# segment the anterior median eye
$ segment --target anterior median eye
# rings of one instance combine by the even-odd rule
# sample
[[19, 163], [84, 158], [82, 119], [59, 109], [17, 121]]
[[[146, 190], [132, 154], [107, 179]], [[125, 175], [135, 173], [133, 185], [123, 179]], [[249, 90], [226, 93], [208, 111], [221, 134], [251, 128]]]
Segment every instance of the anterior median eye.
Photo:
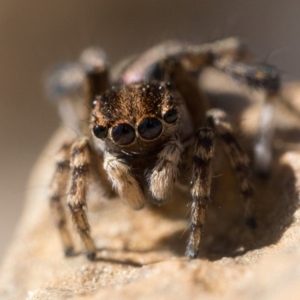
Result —
[[112, 137], [115, 142], [120, 145], [128, 145], [132, 143], [134, 141], [135, 137], [135, 131], [133, 127], [130, 125], [125, 123], [123, 124], [119, 124], [112, 129]]
[[176, 109], [172, 109], [168, 110], [164, 115], [163, 118], [166, 123], [174, 123], [178, 118], [178, 113]]
[[151, 140], [156, 138], [161, 134], [162, 130], [162, 124], [158, 119], [154, 118], [146, 118], [142, 120], [138, 127], [138, 131], [141, 137], [147, 140]]
[[93, 127], [93, 132], [96, 137], [102, 139], [106, 138], [108, 132], [108, 128], [103, 126], [102, 126], [97, 125]]

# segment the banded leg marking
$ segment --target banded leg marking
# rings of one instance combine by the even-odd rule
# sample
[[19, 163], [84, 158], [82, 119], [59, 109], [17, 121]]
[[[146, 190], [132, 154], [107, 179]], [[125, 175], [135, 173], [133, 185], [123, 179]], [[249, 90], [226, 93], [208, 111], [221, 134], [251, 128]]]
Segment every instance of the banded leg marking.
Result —
[[72, 255], [74, 249], [70, 233], [67, 227], [66, 217], [65, 210], [62, 200], [66, 193], [68, 180], [70, 172], [70, 162], [69, 160], [71, 143], [65, 143], [61, 148], [57, 155], [56, 164], [56, 168], [51, 184], [50, 201], [50, 205], [53, 217], [60, 234], [60, 235], [64, 249], [64, 252], [66, 256]]
[[208, 127], [201, 128], [197, 131], [194, 151], [192, 176], [191, 185], [191, 196], [192, 200], [191, 207], [190, 234], [186, 251], [186, 255], [191, 258], [196, 258], [199, 252], [200, 243], [205, 217], [206, 210], [209, 203], [211, 190], [211, 181], [212, 177], [211, 164], [214, 153], [215, 139], [215, 133], [213, 129]]
[[71, 153], [71, 159], [70, 163], [71, 167], [71, 177], [70, 188], [68, 196], [68, 205], [70, 209], [74, 223], [87, 251], [87, 257], [92, 260], [95, 256], [96, 250], [94, 243], [90, 235], [90, 227], [87, 219], [86, 212], [86, 199], [88, 184], [90, 164], [90, 155], [89, 146], [86, 138], [81, 138], [75, 142], [72, 146]]

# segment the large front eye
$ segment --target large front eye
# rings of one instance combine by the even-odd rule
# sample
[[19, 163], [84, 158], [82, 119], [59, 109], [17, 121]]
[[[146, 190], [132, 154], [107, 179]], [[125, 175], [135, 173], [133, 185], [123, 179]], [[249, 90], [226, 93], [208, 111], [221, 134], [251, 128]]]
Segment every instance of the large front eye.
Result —
[[176, 109], [171, 109], [169, 110], [164, 114], [163, 119], [166, 121], [164, 122], [171, 124], [169, 123], [174, 123], [178, 118], [178, 113]]
[[103, 126], [102, 126], [97, 125], [93, 127], [93, 132], [96, 137], [102, 139], [106, 138], [108, 132], [108, 128]]
[[132, 143], [134, 141], [135, 137], [135, 131], [133, 127], [130, 125], [125, 123], [123, 124], [119, 124], [112, 129], [112, 137], [115, 142], [120, 145], [128, 145]]
[[154, 118], [146, 118], [142, 120], [138, 127], [138, 131], [141, 137], [147, 140], [152, 140], [156, 138], [161, 134], [162, 130], [162, 124], [158, 119]]

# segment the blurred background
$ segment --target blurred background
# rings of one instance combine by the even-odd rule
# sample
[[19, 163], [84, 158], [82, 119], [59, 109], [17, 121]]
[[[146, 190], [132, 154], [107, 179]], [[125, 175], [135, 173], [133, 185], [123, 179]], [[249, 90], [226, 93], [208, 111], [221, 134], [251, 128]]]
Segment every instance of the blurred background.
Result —
[[200, 0], [196, 1], [178, 0], [125, 1], [121, 0], [106, 1], [98, 0], [55, 0], [47, 1], [31, 0], [27, 1], [11, 0], [1, 0], [0, 7], [0, 138], [0, 257], [2, 257], [15, 228], [22, 211], [25, 192], [29, 189], [42, 187], [35, 186], [27, 187], [27, 182], [32, 168], [43, 148], [60, 123], [54, 106], [47, 102], [43, 87], [43, 81], [46, 71], [58, 62], [75, 60], [82, 49], [90, 45], [101, 45], [108, 54], [111, 64], [134, 53], [141, 52], [150, 46], [163, 40], [176, 38], [196, 43], [201, 43], [233, 35], [238, 36], [247, 42], [250, 48], [261, 60], [277, 66], [282, 72], [284, 81], [298, 80], [300, 76], [300, 5], [298, 1], [262, 0]]

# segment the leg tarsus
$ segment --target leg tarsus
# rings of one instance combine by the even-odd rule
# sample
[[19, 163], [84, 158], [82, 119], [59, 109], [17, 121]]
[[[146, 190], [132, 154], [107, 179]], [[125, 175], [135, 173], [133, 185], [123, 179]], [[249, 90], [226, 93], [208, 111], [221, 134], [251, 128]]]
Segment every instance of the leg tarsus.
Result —
[[193, 247], [188, 247], [186, 250], [185, 254], [188, 258], [192, 259], [196, 259], [198, 257], [199, 251], [194, 249], [191, 248]]
[[86, 256], [88, 260], [93, 261], [96, 259], [96, 251], [94, 252], [86, 252]]
[[74, 248], [72, 247], [67, 247], [69, 248], [65, 248], [64, 251], [65, 256], [68, 257], [74, 256]]

